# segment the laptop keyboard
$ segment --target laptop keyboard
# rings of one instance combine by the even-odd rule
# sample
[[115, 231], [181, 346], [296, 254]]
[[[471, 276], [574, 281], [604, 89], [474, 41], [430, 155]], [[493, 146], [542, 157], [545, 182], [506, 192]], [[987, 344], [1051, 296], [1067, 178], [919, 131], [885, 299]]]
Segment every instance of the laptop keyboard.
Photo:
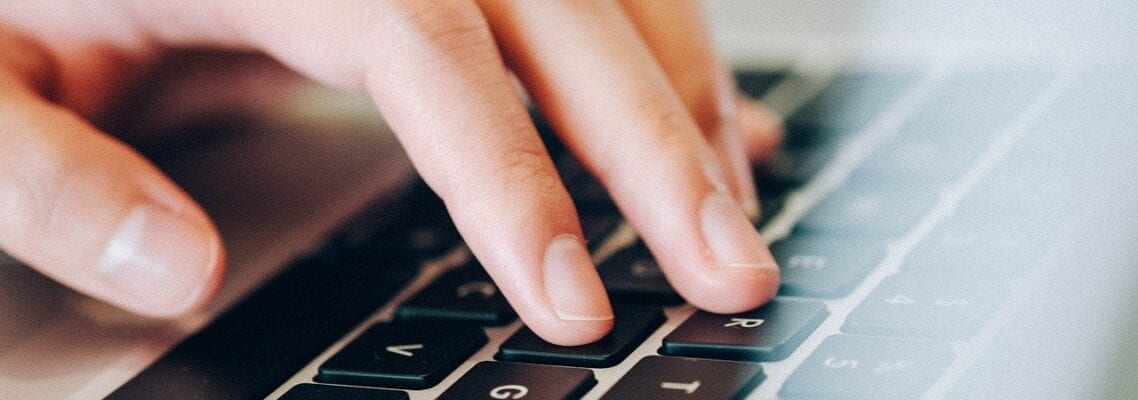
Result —
[[[536, 121], [580, 212], [584, 233], [615, 307], [614, 332], [597, 343], [569, 348], [550, 345], [525, 328], [481, 267], [467, 254], [440, 201], [421, 182], [408, 189], [400, 201], [362, 212], [309, 256], [298, 261], [110, 396], [114, 399], [157, 398], [280, 399], [598, 399], [729, 399], [749, 396], [794, 399], [911, 399], [951, 386], [944, 374], [957, 357], [958, 347], [974, 339], [1008, 300], [1010, 285], [1033, 269], [1061, 214], [1074, 206], [1064, 199], [1073, 182], [1044, 174], [1034, 181], [1020, 178], [1019, 171], [1047, 164], [1015, 149], [1047, 146], [1015, 124], [1056, 78], [1054, 71], [1014, 70], [997, 74], [964, 70], [930, 75], [907, 71], [838, 71], [786, 119], [787, 136], [776, 154], [754, 170], [764, 216], [759, 222], [783, 271], [778, 298], [746, 314], [718, 315], [692, 309], [670, 287], [648, 251], [627, 228], [602, 186], [568, 155], [540, 119]], [[789, 82], [810, 80], [794, 70], [739, 71], [740, 88], [759, 98]], [[423, 265], [444, 265], [428, 275]]]

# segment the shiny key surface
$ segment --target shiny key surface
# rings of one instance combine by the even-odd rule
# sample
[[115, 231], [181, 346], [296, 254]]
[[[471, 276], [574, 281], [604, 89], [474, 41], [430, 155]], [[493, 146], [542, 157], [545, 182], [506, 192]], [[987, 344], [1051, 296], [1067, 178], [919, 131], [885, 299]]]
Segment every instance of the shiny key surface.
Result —
[[791, 296], [834, 298], [846, 295], [865, 278], [866, 274], [884, 258], [886, 249], [884, 241], [863, 239], [852, 236], [800, 233], [792, 235], [771, 245], [771, 250], [780, 267], [781, 283], [780, 294]]
[[516, 314], [490, 278], [476, 262], [471, 265], [449, 271], [437, 279], [433, 283], [404, 303], [397, 312], [397, 318], [404, 320], [429, 320], [463, 322], [492, 326], [503, 325], [516, 319]]
[[480, 362], [439, 397], [440, 400], [495, 399], [532, 399], [569, 400], [578, 399], [586, 393], [596, 384], [592, 371], [588, 369], [529, 364], [494, 362]]
[[598, 271], [607, 290], [615, 302], [640, 303], [650, 303], [672, 305], [680, 304], [684, 301], [675, 291], [668, 282], [648, 249], [640, 243], [613, 254], [598, 267]]
[[1001, 284], [964, 277], [931, 279], [902, 274], [885, 279], [848, 317], [841, 332], [866, 335], [957, 340], [970, 338], [991, 317], [1006, 295], [1006, 289]]
[[707, 360], [688, 358], [650, 356], [641, 360], [601, 398], [607, 400], [640, 399], [669, 400], [712, 399], [732, 399], [739, 398], [761, 383], [765, 377], [760, 364], [729, 361]]
[[827, 338], [799, 367], [787, 380], [779, 393], [781, 399], [831, 399], [862, 400], [917, 399], [925, 392], [953, 358], [951, 347], [945, 343], [845, 335], [836, 335]]
[[487, 339], [481, 328], [461, 325], [412, 322], [393, 322], [380, 324], [369, 329], [323, 364], [316, 378], [317, 382], [416, 389], [427, 388], [437, 383], [485, 343]]
[[885, 237], [896, 237], [911, 229], [934, 205], [938, 195], [936, 191], [915, 191], [903, 185], [863, 185], [844, 186], [832, 193], [823, 200], [801, 220], [795, 229], [799, 231], [850, 234], [870, 234]]
[[571, 347], [556, 346], [541, 339], [528, 328], [522, 328], [502, 344], [495, 358], [502, 361], [526, 362], [572, 366], [601, 368], [613, 366], [620, 362], [664, 321], [664, 314], [658, 307], [618, 306], [614, 308], [615, 317], [614, 326], [611, 332], [599, 341], [586, 345]]
[[735, 360], [773, 361], [782, 359], [789, 355], [830, 314], [823, 303], [815, 301], [776, 298], [769, 303], [751, 312], [726, 315], [698, 311], [664, 338], [661, 353], [667, 355]]

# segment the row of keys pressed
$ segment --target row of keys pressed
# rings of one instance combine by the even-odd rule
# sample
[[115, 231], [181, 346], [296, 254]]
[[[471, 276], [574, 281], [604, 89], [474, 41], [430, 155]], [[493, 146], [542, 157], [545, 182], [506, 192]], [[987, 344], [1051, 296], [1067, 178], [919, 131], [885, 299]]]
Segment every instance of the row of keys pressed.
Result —
[[[486, 337], [479, 326], [450, 323], [412, 321], [380, 323], [366, 331], [323, 364], [316, 378], [318, 382], [413, 389], [427, 388], [437, 383], [486, 342]], [[749, 313], [725, 315], [698, 312], [665, 337], [660, 353], [666, 355], [732, 360], [769, 361], [786, 358], [829, 314], [821, 303], [802, 300], [778, 299]], [[502, 361], [598, 368], [610, 367], [620, 362], [664, 321], [660, 308], [617, 306], [614, 330], [600, 341], [585, 346], [563, 347], [544, 342], [527, 328], [522, 328], [501, 345], [496, 358]]]

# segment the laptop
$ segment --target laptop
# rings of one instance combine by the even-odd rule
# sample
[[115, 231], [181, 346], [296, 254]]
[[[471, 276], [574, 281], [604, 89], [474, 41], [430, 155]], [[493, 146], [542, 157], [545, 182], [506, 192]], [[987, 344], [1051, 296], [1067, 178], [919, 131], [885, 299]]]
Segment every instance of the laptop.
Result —
[[0, 266], [0, 399], [399, 399], [466, 398], [705, 399], [1004, 399], [1135, 398], [1138, 394], [1138, 227], [1138, 66], [1138, 5], [1106, 2], [1038, 4], [967, 1], [910, 5], [884, 1], [860, 2], [720, 0], [707, 4], [721, 51], [731, 61], [742, 89], [786, 117], [787, 137], [775, 156], [753, 167], [765, 214], [758, 223], [782, 268], [783, 284], [774, 302], [746, 314], [716, 315], [695, 310], [674, 293], [598, 184], [563, 150], [534, 115], [581, 214], [592, 253], [616, 307], [615, 332], [596, 344], [566, 349], [548, 345], [526, 330], [463, 246], [439, 201], [417, 178], [366, 99], [307, 86], [272, 119], [201, 125], [179, 151], [152, 151], [149, 155], [210, 210], [228, 244], [231, 269], [219, 300], [199, 314], [167, 323], [142, 319], [83, 298], [4, 258]]

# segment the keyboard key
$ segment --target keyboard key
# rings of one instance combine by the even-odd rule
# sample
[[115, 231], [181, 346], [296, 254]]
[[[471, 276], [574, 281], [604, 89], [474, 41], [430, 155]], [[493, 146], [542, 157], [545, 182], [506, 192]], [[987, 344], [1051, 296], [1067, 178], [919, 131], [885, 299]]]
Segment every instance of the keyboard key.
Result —
[[886, 72], [853, 72], [836, 75], [827, 86], [788, 119], [788, 126], [812, 126], [838, 129], [852, 133], [863, 128], [895, 102], [903, 91], [915, 78], [913, 74]]
[[771, 361], [784, 359], [805, 340], [830, 313], [821, 302], [789, 299], [776, 299], [754, 311], [738, 314], [722, 315], [698, 311], [672, 332], [664, 338], [661, 353], [666, 355], [735, 360]]
[[300, 384], [289, 390], [280, 400], [406, 400], [410, 398], [406, 392], [386, 390], [314, 384]]
[[849, 316], [841, 329], [843, 333], [883, 336], [959, 340], [970, 338], [989, 319], [1006, 295], [1006, 290], [1002, 285], [961, 277], [954, 279], [923, 279], [900, 275], [885, 279]]
[[864, 233], [889, 236], [898, 236], [908, 231], [925, 216], [933, 206], [937, 198], [937, 192], [915, 191], [905, 187], [891, 187], [867, 185], [848, 186], [832, 193], [804, 217], [796, 227], [798, 231], [811, 232], [844, 233]]
[[784, 148], [780, 149], [764, 162], [758, 164], [754, 167], [753, 172], [758, 190], [762, 192], [784, 194], [789, 191], [802, 186], [821, 170], [831, 159], [836, 148], [835, 146], [819, 146], [807, 148]]
[[797, 233], [786, 239], [778, 241], [770, 247], [780, 267], [781, 280], [780, 295], [831, 298], [843, 296], [851, 292], [864, 278], [868, 272], [884, 258], [886, 249], [883, 242], [838, 236]]
[[742, 71], [736, 71], [734, 75], [740, 91], [753, 98], [759, 99], [768, 91], [788, 76], [787, 70], [744, 70]]
[[412, 185], [394, 201], [384, 203], [352, 218], [350, 222], [333, 236], [329, 243], [320, 250], [322, 255], [333, 257], [341, 257], [361, 253], [365, 254], [380, 249], [392, 248], [415, 253], [421, 258], [435, 257], [452, 250], [461, 243], [461, 237], [450, 218], [443, 202], [424, 182], [418, 181]]
[[666, 304], [672, 305], [682, 303], [683, 299], [677, 294], [667, 281], [647, 248], [642, 244], [638, 244], [615, 253], [598, 267], [598, 271], [605, 286], [613, 300], [617, 302], [632, 302]]
[[940, 226], [906, 256], [901, 268], [907, 274], [934, 279], [966, 276], [1000, 282], [1005, 282], [1034, 268], [1051, 242], [1052, 232], [1044, 226], [1032, 227], [1020, 227], [1002, 224], [997, 220], [982, 221], [971, 219], [963, 221], [954, 216]]
[[844, 335], [835, 335], [827, 338], [786, 381], [779, 394], [782, 399], [843, 399], [860, 400], [917, 399], [923, 394], [953, 359], [951, 347], [944, 343]]
[[385, 386], [410, 389], [423, 389], [434, 385], [486, 343], [487, 339], [481, 328], [455, 325], [409, 322], [380, 323], [369, 329], [323, 364], [319, 369], [318, 382], [370, 386]]
[[602, 399], [622, 400], [627, 399], [681, 400], [698, 399], [730, 399], [741, 398], [762, 381], [765, 377], [759, 364], [728, 361], [704, 360], [685, 358], [650, 356], [641, 360], [604, 395]]
[[547, 343], [541, 339], [528, 328], [521, 329], [503, 343], [495, 358], [501, 361], [526, 362], [597, 368], [609, 367], [619, 363], [666, 319], [661, 309], [653, 307], [619, 306], [614, 308], [615, 318], [614, 326], [610, 334], [595, 343], [572, 347], [563, 347]]
[[543, 365], [491, 362], [480, 362], [438, 398], [442, 400], [499, 399], [578, 399], [597, 383], [591, 370], [585, 369]]
[[396, 316], [402, 320], [438, 320], [475, 323], [481, 325], [498, 326], [511, 322], [516, 318], [516, 314], [490, 278], [474, 261], [471, 265], [449, 271], [437, 279], [433, 283], [401, 305]]
[[582, 230], [585, 241], [590, 250], [596, 250], [620, 225], [623, 221], [622, 215], [614, 209], [610, 210], [597, 210], [590, 208], [577, 207]]

